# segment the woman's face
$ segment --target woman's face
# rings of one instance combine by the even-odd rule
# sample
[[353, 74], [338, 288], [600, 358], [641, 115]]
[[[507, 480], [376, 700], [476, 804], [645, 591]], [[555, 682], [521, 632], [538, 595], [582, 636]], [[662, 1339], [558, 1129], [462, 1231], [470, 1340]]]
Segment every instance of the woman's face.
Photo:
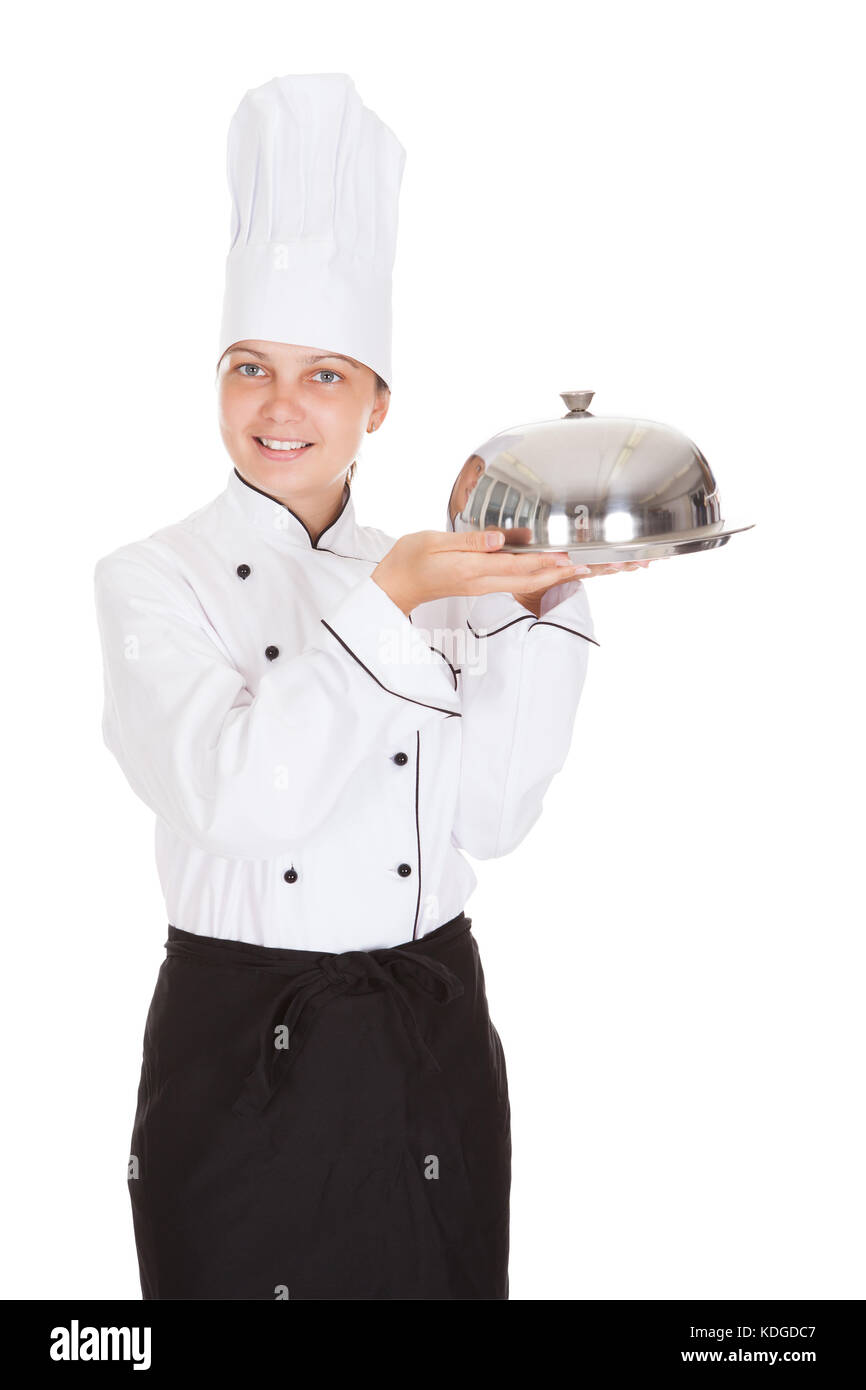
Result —
[[[287, 500], [311, 497], [335, 485], [346, 474], [370, 425], [379, 425], [388, 411], [389, 393], [376, 391], [376, 374], [366, 365], [324, 349], [245, 339], [224, 353], [218, 368], [218, 407], [220, 430], [226, 449], [242, 476], [267, 493]], [[301, 441], [309, 445], [300, 452], [276, 449], [278, 442]]]
[[486, 466], [483, 460], [476, 454], [472, 454], [463, 466], [455, 482], [449, 501], [449, 515], [453, 527], [457, 515], [464, 510], [479, 479], [485, 472]]

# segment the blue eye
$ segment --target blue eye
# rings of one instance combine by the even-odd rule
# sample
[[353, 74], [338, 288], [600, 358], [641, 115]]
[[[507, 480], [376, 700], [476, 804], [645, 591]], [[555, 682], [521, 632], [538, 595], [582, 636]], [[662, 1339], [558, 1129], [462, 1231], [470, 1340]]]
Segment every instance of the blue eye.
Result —
[[[250, 379], [258, 379], [252, 372], [256, 372], [264, 374], [264, 370], [259, 363], [244, 362], [238, 365], [236, 369], [240, 374]], [[323, 382], [322, 384], [331, 385], [343, 379], [342, 375], [330, 369], [320, 369], [314, 375], [315, 378], [324, 375], [334, 379]]]

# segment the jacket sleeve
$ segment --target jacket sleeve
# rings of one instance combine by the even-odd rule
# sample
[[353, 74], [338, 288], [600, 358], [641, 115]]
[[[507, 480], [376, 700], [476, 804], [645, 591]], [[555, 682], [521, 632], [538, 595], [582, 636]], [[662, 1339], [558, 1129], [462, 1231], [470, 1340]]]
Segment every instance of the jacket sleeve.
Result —
[[124, 547], [97, 561], [93, 577], [104, 674], [103, 738], [136, 794], [180, 836], [207, 852], [231, 859], [271, 859], [322, 824], [357, 768], [377, 745], [398, 746], [401, 734], [461, 714], [457, 677], [442, 653], [432, 648], [380, 586], [369, 575], [324, 612], [315, 635], [299, 654], [279, 658], [262, 676], [254, 695], [231, 659], [187, 580], [150, 552]]
[[522, 841], [541, 814], [544, 796], [554, 775], [563, 767], [570, 747], [576, 712], [586, 677], [589, 653], [596, 642], [585, 589], [579, 579], [562, 584], [544, 593], [539, 620], [508, 593], [485, 594], [468, 601], [467, 631], [461, 667], [462, 695], [462, 749], [458, 804], [452, 832], [453, 844], [480, 859], [506, 855]]

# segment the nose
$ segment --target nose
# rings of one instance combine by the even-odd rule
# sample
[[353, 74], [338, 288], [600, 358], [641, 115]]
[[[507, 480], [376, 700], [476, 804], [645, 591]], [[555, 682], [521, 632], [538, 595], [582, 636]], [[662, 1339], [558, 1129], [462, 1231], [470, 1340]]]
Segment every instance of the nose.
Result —
[[274, 401], [265, 408], [263, 414], [264, 419], [282, 425], [301, 421], [303, 412], [295, 403], [290, 401]]
[[263, 418], [282, 423], [302, 420], [304, 414], [300, 398], [300, 388], [275, 382], [271, 391], [263, 404]]

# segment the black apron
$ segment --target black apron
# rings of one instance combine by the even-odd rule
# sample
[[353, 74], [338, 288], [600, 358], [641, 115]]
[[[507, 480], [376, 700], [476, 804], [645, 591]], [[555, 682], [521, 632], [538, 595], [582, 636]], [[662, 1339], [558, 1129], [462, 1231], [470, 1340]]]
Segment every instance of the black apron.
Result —
[[489, 1017], [482, 966], [470, 919], [463, 913], [423, 937], [394, 948], [333, 953], [267, 947], [188, 933], [171, 925], [146, 1025], [128, 1181], [144, 1300], [506, 1300], [508, 1293], [511, 1133], [507, 1075], [501, 1040]]

